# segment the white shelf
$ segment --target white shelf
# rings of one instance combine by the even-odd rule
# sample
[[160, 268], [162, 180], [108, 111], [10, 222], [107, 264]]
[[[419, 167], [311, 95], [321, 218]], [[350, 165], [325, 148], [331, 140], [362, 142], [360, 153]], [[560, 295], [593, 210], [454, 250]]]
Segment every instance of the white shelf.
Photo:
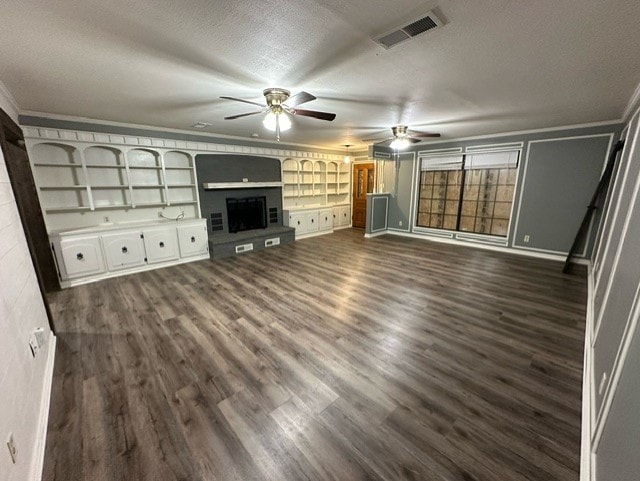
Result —
[[214, 183], [206, 182], [202, 184], [204, 189], [208, 190], [223, 189], [253, 188], [268, 187], [282, 187], [284, 183], [280, 182], [220, 182]]

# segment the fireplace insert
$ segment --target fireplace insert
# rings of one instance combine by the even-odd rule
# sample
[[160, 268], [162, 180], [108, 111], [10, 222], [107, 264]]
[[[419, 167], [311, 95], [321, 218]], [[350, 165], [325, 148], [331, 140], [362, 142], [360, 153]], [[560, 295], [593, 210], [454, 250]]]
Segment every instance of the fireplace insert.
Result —
[[235, 233], [248, 230], [257, 229], [263, 229], [267, 227], [266, 202], [266, 196], [259, 197], [233, 198], [226, 198], [227, 213], [229, 233]]

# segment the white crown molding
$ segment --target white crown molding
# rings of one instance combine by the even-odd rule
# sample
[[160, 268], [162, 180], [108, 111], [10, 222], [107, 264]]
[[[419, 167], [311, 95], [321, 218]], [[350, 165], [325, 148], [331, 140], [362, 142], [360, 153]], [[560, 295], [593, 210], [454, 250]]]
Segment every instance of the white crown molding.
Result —
[[627, 123], [638, 108], [640, 108], [640, 83], [639, 83], [633, 93], [624, 111], [622, 118], [623, 122]]
[[0, 106], [11, 118], [18, 125], [18, 119], [20, 108], [15, 98], [8, 89], [3, 82], [0, 81]]
[[605, 121], [578, 124], [561, 126], [527, 130], [513, 131], [500, 133], [488, 134], [476, 136], [455, 138], [430, 141], [420, 147], [425, 147], [431, 145], [439, 144], [454, 143], [464, 141], [488, 139], [502, 137], [540, 133], [588, 128], [622, 124], [624, 119], [617, 119]]
[[[19, 112], [21, 116], [29, 116], [55, 120], [69, 121], [109, 127], [110, 126], [137, 129], [141, 129], [162, 132], [206, 136], [224, 139], [234, 140], [249, 143], [259, 142], [264, 143], [273, 144], [275, 149], [282, 149], [281, 142], [274, 140], [262, 138], [250, 138], [220, 134], [202, 129], [194, 130], [177, 129], [141, 124], [128, 123], [104, 120], [85, 117], [49, 113], [36, 111], [23, 110]], [[286, 146], [292, 146], [301, 147], [305, 149], [315, 149], [334, 154], [344, 155], [345, 149], [339, 148], [334, 149], [316, 145], [286, 142]], [[24, 125], [27, 127], [33, 127], [35, 126]], [[53, 128], [60, 129], [60, 127], [54, 127]]]

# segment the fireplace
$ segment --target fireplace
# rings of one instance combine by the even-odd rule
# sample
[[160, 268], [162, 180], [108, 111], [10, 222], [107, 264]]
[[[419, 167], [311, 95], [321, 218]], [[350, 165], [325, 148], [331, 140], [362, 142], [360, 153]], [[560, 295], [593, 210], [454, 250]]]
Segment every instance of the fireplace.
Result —
[[267, 225], [266, 196], [260, 196], [258, 197], [230, 198], [226, 198], [227, 215], [229, 233], [235, 233], [243, 231], [258, 229], [265, 229]]

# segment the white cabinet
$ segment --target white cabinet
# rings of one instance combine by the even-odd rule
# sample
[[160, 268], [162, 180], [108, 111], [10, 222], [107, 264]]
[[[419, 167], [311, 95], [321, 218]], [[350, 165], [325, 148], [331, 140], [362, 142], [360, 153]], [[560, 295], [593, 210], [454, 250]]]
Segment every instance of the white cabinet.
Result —
[[318, 212], [319, 224], [319, 230], [328, 230], [332, 229], [334, 225], [333, 215], [333, 211], [332, 207], [327, 209], [323, 209]]
[[59, 238], [53, 239], [52, 245], [55, 257], [60, 273], [61, 278], [73, 279], [80, 277], [94, 275], [103, 273], [105, 269], [102, 253], [100, 246], [100, 240], [98, 236], [77, 236], [77, 237], [66, 239]]
[[332, 211], [332, 207], [317, 207], [315, 208], [309, 208], [294, 210], [284, 210], [284, 221], [287, 226], [296, 228], [295, 234], [297, 238], [319, 234], [332, 233], [334, 225]]
[[145, 251], [143, 241], [140, 231], [130, 231], [128, 232], [119, 232], [108, 234], [103, 234], [101, 237], [108, 270], [111, 271], [130, 268], [143, 265], [145, 262]]
[[347, 227], [351, 225], [351, 212], [350, 205], [341, 205], [333, 207], [333, 228], [340, 228]]
[[184, 226], [180, 225], [177, 229], [179, 248], [181, 257], [190, 257], [190, 256], [206, 254], [208, 249], [208, 237], [206, 225], [188, 225]]
[[177, 259], [179, 257], [178, 242], [176, 227], [165, 227], [146, 229], [142, 231], [143, 235], [144, 245], [147, 257], [147, 263], [153, 263], [164, 262]]
[[318, 223], [318, 217], [319, 219], [318, 211], [306, 212], [304, 220], [305, 224], [304, 230], [309, 233], [312, 232], [316, 232], [319, 230]]
[[106, 278], [179, 263], [208, 258], [208, 237], [205, 219], [194, 219], [176, 223], [158, 222], [141, 224], [136, 228], [129, 225], [125, 227], [112, 226], [106, 227], [98, 226], [77, 231], [69, 231], [52, 234], [50, 238], [60, 277], [62, 287], [69, 287]]

